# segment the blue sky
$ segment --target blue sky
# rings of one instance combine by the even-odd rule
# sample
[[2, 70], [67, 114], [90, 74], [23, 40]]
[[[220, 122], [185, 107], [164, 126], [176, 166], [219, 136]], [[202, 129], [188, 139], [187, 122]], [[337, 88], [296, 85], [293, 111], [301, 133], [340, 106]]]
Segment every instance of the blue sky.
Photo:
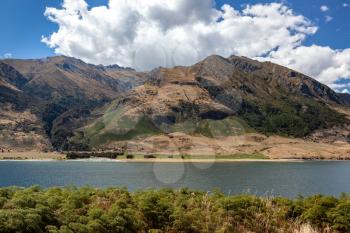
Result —
[[[0, 57], [10, 52], [14, 58], [36, 58], [54, 55], [54, 51], [41, 42], [42, 35], [48, 35], [56, 30], [59, 26], [49, 21], [43, 16], [46, 6], [60, 7], [61, 0], [1, 0], [0, 15], [0, 26], [1, 30], [0, 43]], [[350, 0], [290, 0], [283, 2], [297, 13], [305, 16], [310, 19], [313, 23], [319, 27], [318, 32], [307, 39], [306, 44], [317, 44], [323, 46], [329, 46], [335, 49], [343, 49], [350, 48]], [[225, 3], [233, 6], [239, 10], [243, 4], [265, 3], [274, 1], [251, 0], [247, 1], [229, 0], [217, 0], [216, 5], [220, 6]], [[108, 0], [89, 0], [86, 2], [91, 6], [106, 4]], [[323, 5], [328, 6], [329, 11], [323, 12], [319, 9]], [[327, 14], [333, 18], [329, 23], [324, 20]], [[348, 3], [349, 7], [342, 7], [343, 3]]]
[[[58, 26], [47, 20], [44, 14], [46, 7], [58, 7], [62, 4], [62, 0], [1, 0], [0, 7], [0, 26], [1, 30], [0, 43], [0, 56], [10, 53], [14, 58], [39, 58], [54, 55], [54, 51], [41, 42], [41, 38], [43, 35], [47, 35], [57, 30]], [[102, 4], [106, 4], [107, 0], [88, 0], [89, 5], [94, 6]]]

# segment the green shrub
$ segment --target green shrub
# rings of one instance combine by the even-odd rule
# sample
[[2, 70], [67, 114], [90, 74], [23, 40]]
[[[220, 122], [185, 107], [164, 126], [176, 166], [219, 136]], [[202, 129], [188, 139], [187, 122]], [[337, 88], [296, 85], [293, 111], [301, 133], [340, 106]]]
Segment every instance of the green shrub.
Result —
[[168, 189], [139, 191], [140, 192], [130, 193], [124, 189], [111, 188], [107, 189], [83, 188], [52, 188], [45, 190], [38, 187], [32, 187], [27, 189], [13, 188], [0, 188], [0, 232], [8, 233], [17, 232], [21, 233], [32, 232], [62, 233], [67, 232], [108, 233], [112, 232], [121, 233], [145, 232], [160, 233], [209, 233], [216, 232], [220, 233], [243, 232], [295, 232], [303, 224], [309, 224], [318, 232], [350, 232], [350, 197], [344, 194], [340, 198], [318, 195], [307, 198], [300, 197], [294, 200], [283, 198], [266, 198], [249, 195], [227, 196], [216, 190], [211, 194], [187, 189], [175, 190]]

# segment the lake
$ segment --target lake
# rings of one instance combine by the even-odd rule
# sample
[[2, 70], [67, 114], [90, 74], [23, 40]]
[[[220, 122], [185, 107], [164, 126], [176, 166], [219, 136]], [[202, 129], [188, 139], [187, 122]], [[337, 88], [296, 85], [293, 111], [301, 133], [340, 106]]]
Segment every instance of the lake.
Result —
[[217, 188], [227, 194], [251, 193], [250, 194], [294, 197], [298, 195], [327, 194], [338, 196], [343, 192], [350, 192], [350, 162], [342, 161], [278, 162], [252, 162], [218, 163], [212, 164], [208, 163], [135, 163], [94, 161], [0, 161], [0, 186], [15, 186], [26, 187], [34, 185], [39, 185], [43, 187], [62, 186], [72, 185], [77, 186], [83, 186], [88, 185], [98, 187], [108, 187], [115, 186], [126, 187], [131, 191], [147, 188], [156, 188], [167, 187], [178, 188], [185, 187], [207, 191]]

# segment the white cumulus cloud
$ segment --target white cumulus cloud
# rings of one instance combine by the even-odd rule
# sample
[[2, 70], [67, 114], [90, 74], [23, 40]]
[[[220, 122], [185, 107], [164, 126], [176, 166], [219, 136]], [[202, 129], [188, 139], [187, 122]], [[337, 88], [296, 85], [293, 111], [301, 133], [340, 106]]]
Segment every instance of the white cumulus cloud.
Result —
[[325, 12], [329, 10], [328, 6], [324, 5], [323, 4], [320, 8], [321, 11], [324, 12]]
[[[55, 50], [56, 53], [76, 57], [88, 62], [96, 64], [118, 64], [124, 66], [130, 66], [140, 70], [152, 69], [158, 66], [190, 65], [211, 54], [218, 54], [224, 56], [228, 56], [232, 54], [271, 60], [280, 64], [289, 66], [317, 78], [330, 85], [335, 84], [337, 78], [350, 78], [347, 74], [350, 62], [342, 59], [342, 54], [347, 54], [347, 51], [333, 50], [327, 47], [313, 46], [307, 47], [302, 45], [305, 38], [316, 33], [317, 27], [305, 17], [296, 13], [282, 3], [277, 3], [246, 5], [242, 10], [238, 10], [227, 4], [218, 9], [214, 5], [214, 0], [109, 0], [108, 5], [90, 8], [85, 0], [64, 0], [61, 8], [47, 8], [45, 14], [51, 21], [58, 24], [59, 29], [50, 35], [43, 37], [42, 41]], [[314, 59], [318, 59], [319, 53], [311, 54], [316, 49], [329, 51], [330, 57], [326, 58], [323, 65], [318, 64]], [[328, 80], [325, 76], [332, 69], [336, 70], [337, 75], [333, 74]]]
[[55, 49], [56, 53], [79, 57], [88, 62], [106, 64], [116, 63], [126, 66], [136, 66], [141, 69], [150, 69], [156, 66], [187, 65], [195, 62], [213, 53], [227, 56], [235, 54], [253, 57], [265, 54], [274, 49], [299, 44], [307, 35], [315, 33], [317, 29], [303, 16], [294, 14], [292, 10], [279, 3], [265, 4], [259, 4], [245, 7], [241, 12], [228, 5], [224, 5], [219, 10], [214, 7], [212, 0], [110, 0], [108, 6], [94, 7], [90, 9], [84, 0], [65, 0], [62, 9], [47, 8], [45, 14], [49, 19], [59, 25], [59, 30], [47, 37], [43, 37], [43, 42]]

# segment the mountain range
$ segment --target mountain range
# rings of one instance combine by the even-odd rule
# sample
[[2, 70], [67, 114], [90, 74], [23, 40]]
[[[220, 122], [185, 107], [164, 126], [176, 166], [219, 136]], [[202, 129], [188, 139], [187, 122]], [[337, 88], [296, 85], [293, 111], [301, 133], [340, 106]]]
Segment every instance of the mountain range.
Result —
[[[107, 66], [88, 64], [78, 59], [62, 56], [28, 60], [8, 59], [0, 60], [0, 149], [5, 150], [23, 151], [32, 150], [44, 151], [93, 150], [116, 150], [121, 148], [136, 153], [226, 154], [245, 153], [263, 153], [271, 157], [279, 153], [294, 156], [317, 154], [316, 149], [304, 150], [308, 146], [342, 149], [341, 154], [349, 154], [350, 128], [349, 112], [350, 98], [348, 94], [341, 94], [305, 75], [282, 66], [268, 62], [260, 62], [244, 57], [233, 56], [226, 58], [214, 55], [188, 67], [159, 68], [146, 72], [138, 72], [130, 68], [121, 67], [117, 65]], [[288, 144], [290, 149], [276, 151], [276, 147], [285, 148]]]

